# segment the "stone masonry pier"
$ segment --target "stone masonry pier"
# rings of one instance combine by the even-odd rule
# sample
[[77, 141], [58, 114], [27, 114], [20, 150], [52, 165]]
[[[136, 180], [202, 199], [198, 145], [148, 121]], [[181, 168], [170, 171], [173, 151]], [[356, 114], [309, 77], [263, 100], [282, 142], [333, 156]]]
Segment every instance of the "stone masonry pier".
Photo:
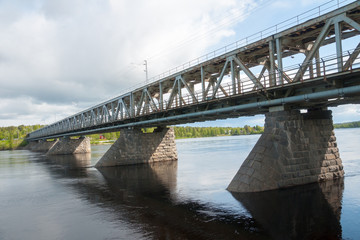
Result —
[[289, 111], [271, 112], [266, 114], [265, 124], [265, 128], [264, 132], [250, 153], [229, 185], [227, 189], [233, 192], [256, 192], [288, 187], [344, 177], [344, 173], [333, 129], [333, 124], [331, 111], [325, 110], [309, 110], [308, 113], [301, 113], [297, 110]]
[[56, 143], [47, 153], [47, 155], [62, 155], [71, 154], [86, 153], [90, 153], [91, 151], [90, 138], [86, 137], [82, 137], [78, 139], [63, 138], [59, 139]]
[[144, 133], [139, 129], [124, 129], [120, 130], [120, 137], [110, 148], [96, 164], [95, 167], [105, 167], [146, 163], [177, 160], [177, 154], [175, 140], [175, 136], [173, 128], [158, 128], [152, 133]]
[[47, 152], [56, 144], [58, 140], [52, 141], [39, 140], [39, 141], [29, 143], [26, 149], [36, 152]]

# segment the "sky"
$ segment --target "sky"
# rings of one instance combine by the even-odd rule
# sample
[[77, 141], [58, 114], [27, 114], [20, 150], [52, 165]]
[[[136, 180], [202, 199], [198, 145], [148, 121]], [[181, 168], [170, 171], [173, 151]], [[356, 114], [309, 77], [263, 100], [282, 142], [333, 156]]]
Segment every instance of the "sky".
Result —
[[[142, 0], [0, 0], [0, 126], [39, 124], [49, 124], [116, 96], [132, 87], [145, 81], [144, 60], [147, 60], [149, 77], [155, 76], [195, 58], [250, 35], [326, 2], [322, 0], [195, 0], [156, 0], [150, 1]], [[263, 125], [264, 117], [260, 116], [248, 117], [193, 124], [197, 126], [224, 126]], [[348, 105], [332, 109], [335, 123], [360, 120], [360, 105]]]

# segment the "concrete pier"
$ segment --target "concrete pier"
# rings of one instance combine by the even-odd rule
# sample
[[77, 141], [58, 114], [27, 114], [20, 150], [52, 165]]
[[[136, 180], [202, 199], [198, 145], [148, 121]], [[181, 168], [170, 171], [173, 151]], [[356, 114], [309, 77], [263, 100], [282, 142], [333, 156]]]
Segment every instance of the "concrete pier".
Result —
[[120, 137], [103, 156], [94, 167], [104, 167], [135, 164], [177, 160], [177, 155], [174, 130], [171, 128], [158, 128], [152, 133], [144, 133], [139, 129], [122, 129], [120, 132]]
[[86, 137], [82, 137], [78, 139], [63, 138], [59, 139], [55, 145], [47, 152], [47, 155], [62, 155], [71, 154], [86, 153], [90, 153], [91, 151], [90, 138]]
[[325, 110], [309, 110], [308, 113], [302, 113], [295, 111], [284, 111], [268, 113], [266, 115], [264, 132], [250, 153], [229, 185], [227, 189], [233, 192], [257, 192], [294, 186], [344, 177], [344, 173], [333, 129], [333, 124], [331, 111]]

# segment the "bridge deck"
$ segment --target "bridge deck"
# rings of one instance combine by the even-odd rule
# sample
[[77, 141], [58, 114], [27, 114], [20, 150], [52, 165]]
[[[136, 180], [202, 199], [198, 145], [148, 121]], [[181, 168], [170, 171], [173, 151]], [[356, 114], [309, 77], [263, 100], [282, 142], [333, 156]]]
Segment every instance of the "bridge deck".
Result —
[[[354, 50], [342, 52], [342, 39], [353, 38], [360, 33], [360, 1], [350, 4], [255, 42], [242, 46], [238, 46], [233, 50], [199, 63], [189, 63], [189, 67], [158, 80], [45, 127], [29, 134], [28, 139], [32, 140], [65, 136], [79, 135], [118, 130], [125, 127], [142, 127], [157, 126], [253, 115], [267, 112], [269, 107], [286, 104], [288, 108], [304, 108], [330, 106], [359, 102], [360, 44]], [[305, 59], [301, 64], [285, 68], [283, 62], [285, 58], [297, 54], [305, 54]], [[334, 43], [336, 47], [336, 55], [320, 57], [320, 47]]]

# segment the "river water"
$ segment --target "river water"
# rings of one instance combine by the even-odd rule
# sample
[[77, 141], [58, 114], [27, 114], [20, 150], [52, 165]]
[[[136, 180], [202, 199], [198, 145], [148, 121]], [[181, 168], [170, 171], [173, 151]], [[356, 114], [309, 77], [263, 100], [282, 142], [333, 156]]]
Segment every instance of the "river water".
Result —
[[346, 175], [345, 179], [318, 184], [313, 184], [282, 190], [253, 194], [232, 194], [225, 189], [256, 142], [260, 135], [176, 140], [179, 161], [148, 165], [139, 165], [104, 169], [100, 171], [92, 167], [110, 145], [92, 146], [92, 153], [88, 155], [47, 157], [43, 154], [26, 151], [0, 151], [0, 240], [15, 239], [360, 239], [360, 158], [357, 151], [360, 145], [360, 129], [336, 130], [337, 140]]

